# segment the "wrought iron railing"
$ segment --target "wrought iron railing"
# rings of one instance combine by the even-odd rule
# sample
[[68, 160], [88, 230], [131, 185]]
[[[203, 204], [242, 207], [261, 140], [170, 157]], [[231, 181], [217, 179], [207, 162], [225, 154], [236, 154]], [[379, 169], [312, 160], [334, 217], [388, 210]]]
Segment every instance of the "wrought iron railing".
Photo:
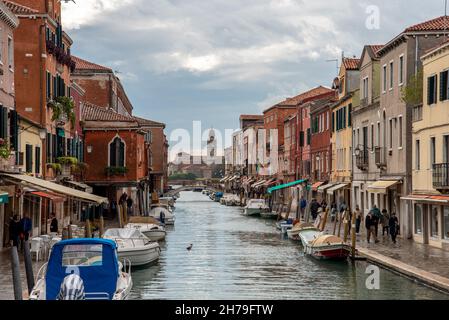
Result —
[[367, 170], [369, 165], [369, 153], [368, 149], [363, 149], [365, 150], [360, 150], [360, 151], [356, 156], [356, 166], [361, 170]]
[[386, 148], [384, 147], [375, 147], [375, 160], [376, 164], [380, 169], [380, 167], [384, 167], [387, 165], [386, 160]]
[[435, 189], [449, 189], [449, 163], [442, 163], [440, 164], [434, 164], [433, 167], [433, 185]]

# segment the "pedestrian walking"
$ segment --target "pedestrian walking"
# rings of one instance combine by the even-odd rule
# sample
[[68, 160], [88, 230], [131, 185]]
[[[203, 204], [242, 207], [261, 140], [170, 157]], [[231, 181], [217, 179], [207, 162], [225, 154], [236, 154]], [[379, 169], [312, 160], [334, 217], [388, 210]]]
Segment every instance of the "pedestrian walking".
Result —
[[359, 206], [357, 204], [355, 209], [354, 214], [356, 217], [356, 234], [359, 234], [360, 232], [360, 227], [363, 220], [363, 215], [361, 211]]
[[390, 233], [393, 243], [397, 244], [396, 243], [396, 238], [398, 234], [398, 229], [399, 223], [395, 213], [393, 212], [390, 218], [389, 219], [389, 229]]
[[371, 237], [371, 235], [374, 239], [376, 244], [377, 243], [379, 242], [376, 235], [375, 231], [375, 227], [376, 219], [373, 214], [372, 211], [370, 211], [367, 216], [365, 220], [365, 224], [367, 231], [367, 242], [370, 243]]
[[333, 202], [331, 206], [331, 222], [334, 222], [337, 217], [337, 206], [335, 202]]
[[376, 240], [378, 236], [378, 226], [381, 220], [382, 215], [380, 211], [377, 207], [377, 205], [374, 205], [372, 209], [371, 208], [371, 212], [373, 219], [373, 223], [375, 230]]
[[320, 207], [320, 205], [316, 199], [313, 199], [310, 207], [311, 213], [313, 220], [317, 220], [316, 219], [318, 215], [318, 210]]
[[52, 213], [51, 217], [52, 217], [50, 225], [50, 232], [53, 233], [58, 233], [58, 221], [56, 217], [56, 214], [54, 213]]
[[387, 210], [383, 208], [382, 213], [381, 223], [382, 227], [382, 236], [384, 236], [386, 231], [387, 237], [389, 234], [389, 225], [390, 215], [389, 215]]
[[19, 244], [19, 240], [21, 231], [21, 226], [19, 217], [16, 213], [10, 220], [9, 225], [9, 231], [10, 241], [12, 242], [12, 246], [14, 246], [18, 248]]
[[132, 201], [131, 197], [128, 197], [126, 201], [128, 210], [128, 214], [132, 216], [133, 214], [133, 199]]
[[307, 207], [307, 201], [304, 197], [303, 195], [300, 200], [300, 209], [301, 219], [304, 219], [306, 207]]
[[20, 238], [21, 246], [20, 244], [21, 250], [23, 250], [24, 246], [24, 245], [29, 238], [32, 230], [32, 222], [27, 213], [25, 213], [23, 217], [20, 221]]

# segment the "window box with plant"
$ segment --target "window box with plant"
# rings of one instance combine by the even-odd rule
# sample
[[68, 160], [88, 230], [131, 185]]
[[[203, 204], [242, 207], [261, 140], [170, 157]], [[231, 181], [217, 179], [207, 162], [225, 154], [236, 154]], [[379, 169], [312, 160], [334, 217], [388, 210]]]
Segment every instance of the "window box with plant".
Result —
[[74, 128], [76, 119], [74, 108], [74, 103], [72, 99], [68, 97], [64, 96], [59, 96], [61, 97], [57, 97], [54, 101], [49, 102], [49, 107], [51, 107], [53, 111], [52, 121], [60, 121], [64, 117], [69, 121], [70, 121], [72, 128]]
[[116, 176], [123, 175], [123, 176], [128, 172], [128, 168], [124, 167], [106, 167], [105, 170], [105, 174], [108, 176]]
[[48, 163], [47, 165], [47, 169], [51, 169], [55, 175], [57, 175], [61, 174], [62, 170], [61, 164], [57, 163]]

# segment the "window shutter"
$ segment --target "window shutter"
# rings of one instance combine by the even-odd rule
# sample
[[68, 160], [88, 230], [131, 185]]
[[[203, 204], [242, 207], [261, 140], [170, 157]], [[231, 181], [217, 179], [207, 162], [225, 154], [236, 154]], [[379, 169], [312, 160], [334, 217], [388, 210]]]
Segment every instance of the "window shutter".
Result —
[[125, 163], [124, 164], [125, 154], [125, 146], [123, 142], [121, 141], [119, 141], [119, 165], [120, 167], [124, 167]]
[[348, 127], [351, 127], [352, 125], [352, 104], [349, 104], [348, 111]]
[[51, 141], [51, 133], [47, 133], [46, 146], [46, 154], [47, 162], [48, 164], [51, 160], [51, 150], [52, 146]]
[[335, 114], [336, 113], [332, 112], [332, 116], [331, 120], [332, 124], [331, 123], [332, 128], [332, 132], [335, 132]]
[[58, 141], [58, 136], [55, 134], [53, 134], [52, 137], [52, 156], [51, 160], [53, 164], [54, 163], [56, 162], [57, 153]]
[[311, 143], [311, 130], [309, 129], [307, 129], [307, 145], [310, 145]]
[[18, 137], [19, 137], [18, 115], [17, 111], [11, 109], [10, 114], [10, 142], [11, 148], [15, 150], [16, 151], [18, 151], [18, 147], [19, 141]]
[[300, 147], [304, 147], [304, 133], [302, 130], [300, 133], [300, 137], [299, 137], [300, 139], [299, 144], [300, 142]]
[[36, 147], [35, 150], [35, 172], [36, 174], [40, 174], [40, 169], [41, 163], [40, 159], [41, 153], [41, 149], [40, 147]]
[[26, 147], [26, 171], [27, 173], [31, 173], [32, 171], [32, 152], [33, 146], [27, 144]]
[[110, 163], [110, 167], [116, 167], [116, 140], [114, 140], [110, 145]]
[[343, 129], [347, 127], [347, 108], [346, 105], [343, 109], [343, 125], [342, 127]]

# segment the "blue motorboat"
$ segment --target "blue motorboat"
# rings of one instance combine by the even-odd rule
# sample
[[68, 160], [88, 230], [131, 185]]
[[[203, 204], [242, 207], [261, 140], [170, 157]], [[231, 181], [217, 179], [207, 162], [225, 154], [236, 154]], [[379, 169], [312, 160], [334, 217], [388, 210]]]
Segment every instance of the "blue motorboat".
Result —
[[30, 295], [30, 300], [72, 300], [64, 298], [63, 292], [70, 283], [67, 283], [67, 279], [73, 279], [75, 276], [81, 284], [76, 287], [81, 288], [83, 292], [79, 292], [78, 296], [85, 300], [123, 300], [127, 298], [132, 287], [132, 280], [130, 271], [131, 267], [129, 261], [119, 262], [117, 256], [117, 245], [114, 241], [105, 239], [73, 239], [69, 240], [65, 240], [55, 244], [52, 248], [49, 260], [39, 271], [37, 278], [37, 282]]

